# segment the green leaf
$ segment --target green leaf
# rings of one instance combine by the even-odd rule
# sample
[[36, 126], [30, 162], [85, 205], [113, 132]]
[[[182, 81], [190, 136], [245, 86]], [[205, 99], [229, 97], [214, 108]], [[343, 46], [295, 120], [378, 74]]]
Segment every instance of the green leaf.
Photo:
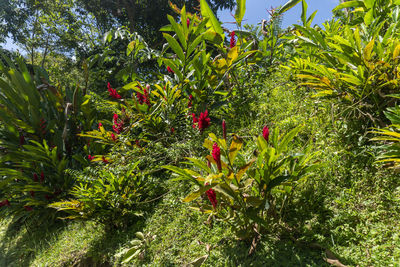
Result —
[[177, 42], [175, 38], [174, 38], [170, 35], [166, 33], [163, 33], [164, 38], [165, 38], [172, 49], [177, 55], [182, 62], [186, 61], [185, 60], [185, 56], [183, 51], [181, 47], [178, 42]]
[[365, 5], [363, 1], [357, 0], [355, 1], [350, 1], [344, 2], [335, 7], [332, 11], [333, 12], [334, 12], [341, 9], [348, 8], [362, 7], [365, 8]]
[[172, 16], [168, 15], [167, 17], [171, 24], [174, 30], [174, 31], [178, 37], [183, 47], [186, 47], [187, 45], [185, 35], [183, 31], [182, 26], [178, 24]]
[[200, 0], [200, 3], [201, 13], [204, 18], [208, 18], [207, 26], [211, 28], [217, 33], [221, 35], [222, 39], [224, 38], [224, 33], [219, 21], [217, 19], [213, 13], [206, 0]]
[[302, 0], [302, 10], [301, 17], [303, 24], [303, 26], [306, 26], [307, 24], [307, 8], [308, 6], [305, 0]]
[[292, 8], [296, 5], [301, 1], [303, 0], [290, 0], [287, 2], [277, 10], [275, 14], [277, 15], [275, 16], [278, 16], [282, 14]]
[[234, 135], [229, 150], [229, 161], [230, 161], [232, 165], [237, 155], [243, 144], [243, 142], [238, 136]]
[[237, 4], [236, 7], [235, 18], [238, 25], [241, 26], [241, 23], [243, 19], [246, 9], [246, 0], [236, 0]]

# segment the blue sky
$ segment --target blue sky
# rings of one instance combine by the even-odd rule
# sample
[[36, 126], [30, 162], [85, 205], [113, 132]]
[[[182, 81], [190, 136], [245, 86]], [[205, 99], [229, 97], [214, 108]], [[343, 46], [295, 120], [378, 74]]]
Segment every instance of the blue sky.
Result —
[[[246, 13], [244, 19], [244, 24], [255, 24], [260, 23], [262, 19], [268, 20], [269, 16], [266, 10], [271, 8], [271, 6], [275, 8], [286, 3], [288, 0], [246, 0]], [[314, 19], [313, 24], [320, 24], [326, 20], [330, 19], [332, 15], [331, 10], [339, 4], [339, 0], [307, 0], [308, 7], [307, 16], [311, 15], [315, 10], [319, 10], [318, 11]], [[283, 29], [290, 25], [298, 23], [301, 13], [301, 3], [296, 5], [296, 6], [285, 13], [282, 25]], [[236, 27], [228, 22], [235, 22], [232, 16], [230, 11], [223, 11], [219, 12], [219, 16], [220, 20], [225, 24], [222, 25], [230, 30]]]

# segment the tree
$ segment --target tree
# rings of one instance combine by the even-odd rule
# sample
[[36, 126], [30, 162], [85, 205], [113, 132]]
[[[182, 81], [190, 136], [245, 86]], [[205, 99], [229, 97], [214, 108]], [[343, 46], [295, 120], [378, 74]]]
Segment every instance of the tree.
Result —
[[[153, 47], [157, 47], [163, 39], [159, 29], [163, 26], [169, 23], [165, 14], [178, 15], [173, 13], [168, 0], [86, 0], [79, 0], [79, 5], [94, 15], [98, 26], [103, 32], [105, 32], [116, 26], [129, 26], [130, 32], [137, 32]], [[213, 0], [209, 3], [215, 14], [218, 9], [232, 9], [235, 5], [235, 0]], [[185, 4], [188, 11], [193, 13], [198, 11], [199, 0], [175, 0], [172, 2], [181, 8]]]

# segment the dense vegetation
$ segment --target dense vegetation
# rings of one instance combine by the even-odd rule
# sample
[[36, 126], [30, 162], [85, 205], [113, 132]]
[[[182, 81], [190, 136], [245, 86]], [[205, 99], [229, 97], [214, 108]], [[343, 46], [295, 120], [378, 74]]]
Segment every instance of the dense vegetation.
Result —
[[[192, 2], [187, 6], [171, 4], [163, 18], [151, 24], [145, 14], [135, 22], [133, 14], [122, 15], [105, 1], [94, 11], [92, 1], [27, 1], [20, 3], [9, 0], [5, 6], [34, 23], [30, 24], [8, 14], [1, 19], [20, 23], [1, 28], [0, 39], [10, 33], [27, 52], [25, 57], [13, 52], [0, 49], [0, 266], [130, 266], [397, 266], [400, 262], [400, 181], [399, 177], [400, 149], [399, 64], [400, 54], [400, 2], [393, 0], [370, 0], [344, 1], [333, 10], [334, 18], [320, 26], [312, 25], [315, 14], [307, 14], [307, 1], [291, 0], [279, 8], [270, 10], [270, 18], [259, 27], [242, 24], [246, 0], [237, 0], [235, 15], [237, 29], [233, 32], [223, 28], [214, 13], [220, 7], [233, 8], [234, 2], [200, 0], [198, 9]], [[302, 4], [301, 24], [281, 29], [282, 14], [297, 4]], [[145, 1], [138, 1], [133, 8], [151, 11]], [[166, 25], [161, 27], [162, 38], [154, 29], [166, 18]], [[134, 33], [137, 23], [142, 24], [141, 31]], [[108, 11], [115, 17], [104, 17]]]

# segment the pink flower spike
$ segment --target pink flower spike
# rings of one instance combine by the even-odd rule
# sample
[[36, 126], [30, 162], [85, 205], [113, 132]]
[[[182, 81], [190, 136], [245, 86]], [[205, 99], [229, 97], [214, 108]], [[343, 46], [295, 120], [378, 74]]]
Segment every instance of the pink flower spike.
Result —
[[269, 138], [269, 128], [266, 126], [264, 126], [262, 133], [265, 140], [268, 142]]
[[219, 147], [217, 143], [214, 143], [213, 145], [212, 156], [216, 163], [219, 171], [221, 171], [222, 168], [221, 163], [221, 152]]

